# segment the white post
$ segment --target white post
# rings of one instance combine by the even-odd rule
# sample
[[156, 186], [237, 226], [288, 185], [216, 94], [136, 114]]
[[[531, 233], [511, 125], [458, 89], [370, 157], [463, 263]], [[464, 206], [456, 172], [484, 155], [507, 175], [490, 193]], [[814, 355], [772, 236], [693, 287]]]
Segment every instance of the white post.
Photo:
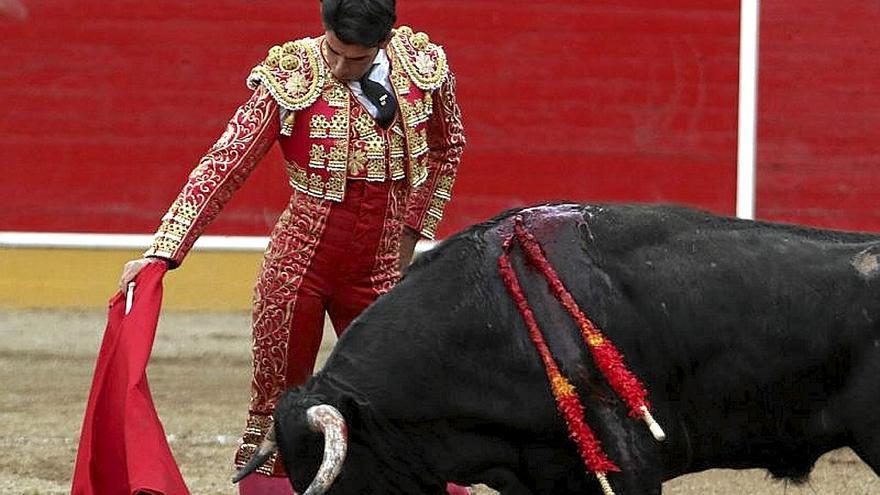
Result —
[[736, 213], [739, 218], [755, 219], [756, 164], [757, 97], [758, 75], [759, 18], [760, 0], [741, 0], [740, 29], [739, 85], [738, 118], [737, 163]]

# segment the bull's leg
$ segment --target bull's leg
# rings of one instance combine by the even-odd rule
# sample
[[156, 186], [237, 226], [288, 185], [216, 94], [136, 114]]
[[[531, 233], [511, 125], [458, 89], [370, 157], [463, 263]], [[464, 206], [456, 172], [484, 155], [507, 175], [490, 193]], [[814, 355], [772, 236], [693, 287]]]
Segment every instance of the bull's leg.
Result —
[[860, 439], [853, 448], [855, 452], [866, 464], [870, 466], [877, 475], [880, 476], [880, 436], [875, 435], [872, 439]]
[[880, 418], [876, 410], [880, 402], [880, 382], [877, 378], [880, 374], [880, 340], [872, 344], [861, 356], [858, 367], [853, 374], [856, 378], [850, 383], [847, 393], [841, 398], [839, 407], [845, 420], [846, 429], [852, 433], [853, 445], [850, 445], [856, 454], [880, 477]]
[[[855, 420], [860, 424], [850, 426], [853, 432], [853, 442], [852, 449], [867, 465], [871, 467], [876, 474], [880, 477], [880, 419], [870, 418], [866, 415], [859, 420]], [[866, 408], [866, 412], [872, 410]]]

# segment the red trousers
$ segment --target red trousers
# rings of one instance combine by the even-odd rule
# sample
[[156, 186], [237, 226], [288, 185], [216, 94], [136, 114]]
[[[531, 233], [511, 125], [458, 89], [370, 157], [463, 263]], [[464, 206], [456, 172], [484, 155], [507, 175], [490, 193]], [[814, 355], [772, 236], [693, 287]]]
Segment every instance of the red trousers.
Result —
[[[325, 313], [329, 315], [338, 336], [357, 315], [380, 295], [388, 291], [399, 278], [399, 247], [408, 188], [405, 181], [370, 182], [363, 180], [348, 181], [344, 201], [338, 203], [296, 193], [274, 229], [264, 259], [254, 295], [253, 329], [254, 372], [249, 414], [243, 440], [236, 456], [236, 466], [240, 467], [252, 456], [270, 425], [276, 401], [286, 388], [304, 383], [312, 373], [323, 333]], [[286, 476], [282, 465], [273, 458], [257, 471], [267, 475]]]

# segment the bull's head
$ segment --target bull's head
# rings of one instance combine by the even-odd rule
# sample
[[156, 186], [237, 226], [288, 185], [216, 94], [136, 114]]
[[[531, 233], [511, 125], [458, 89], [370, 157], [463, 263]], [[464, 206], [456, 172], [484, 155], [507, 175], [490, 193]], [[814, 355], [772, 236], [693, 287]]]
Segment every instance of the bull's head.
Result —
[[[347, 427], [344, 419], [340, 412], [332, 406], [324, 404], [320, 404], [309, 407], [306, 412], [306, 420], [312, 431], [322, 434], [324, 438], [324, 447], [323, 458], [315, 476], [302, 495], [320, 495], [327, 491], [340, 472], [347, 452], [348, 442]], [[270, 458], [277, 448], [274, 426], [269, 432], [252, 459], [232, 479], [236, 483], [253, 472]]]

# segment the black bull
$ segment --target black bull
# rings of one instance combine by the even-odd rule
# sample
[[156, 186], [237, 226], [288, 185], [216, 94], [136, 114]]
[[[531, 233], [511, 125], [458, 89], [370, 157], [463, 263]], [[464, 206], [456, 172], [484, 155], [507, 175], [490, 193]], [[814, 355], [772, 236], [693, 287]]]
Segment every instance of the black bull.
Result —
[[506, 494], [600, 493], [599, 483], [585, 469], [557, 411], [541, 361], [500, 277], [497, 263], [503, 239], [512, 231], [512, 214], [520, 213], [580, 306], [622, 353], [630, 369], [641, 378], [668, 440], [658, 444], [641, 421], [632, 419], [594, 365], [576, 327], [517, 247], [511, 252], [515, 268], [559, 366], [578, 388], [590, 424], [608, 455], [623, 470], [608, 477], [617, 494], [659, 494], [663, 480], [710, 468], [767, 468], [775, 477], [804, 480], [821, 454], [849, 445], [876, 473], [880, 472], [880, 236], [830, 231], [733, 219], [675, 207], [554, 205], [510, 212], [460, 233], [422, 257], [395, 288], [365, 311], [341, 338], [323, 369], [302, 387], [286, 392], [275, 413], [278, 445], [295, 487], [301, 491], [315, 475], [325, 446], [321, 435], [307, 426], [305, 411], [316, 404], [330, 404], [340, 411], [348, 426], [348, 455], [327, 493], [441, 494], [447, 480], [465, 484], [484, 483]]

